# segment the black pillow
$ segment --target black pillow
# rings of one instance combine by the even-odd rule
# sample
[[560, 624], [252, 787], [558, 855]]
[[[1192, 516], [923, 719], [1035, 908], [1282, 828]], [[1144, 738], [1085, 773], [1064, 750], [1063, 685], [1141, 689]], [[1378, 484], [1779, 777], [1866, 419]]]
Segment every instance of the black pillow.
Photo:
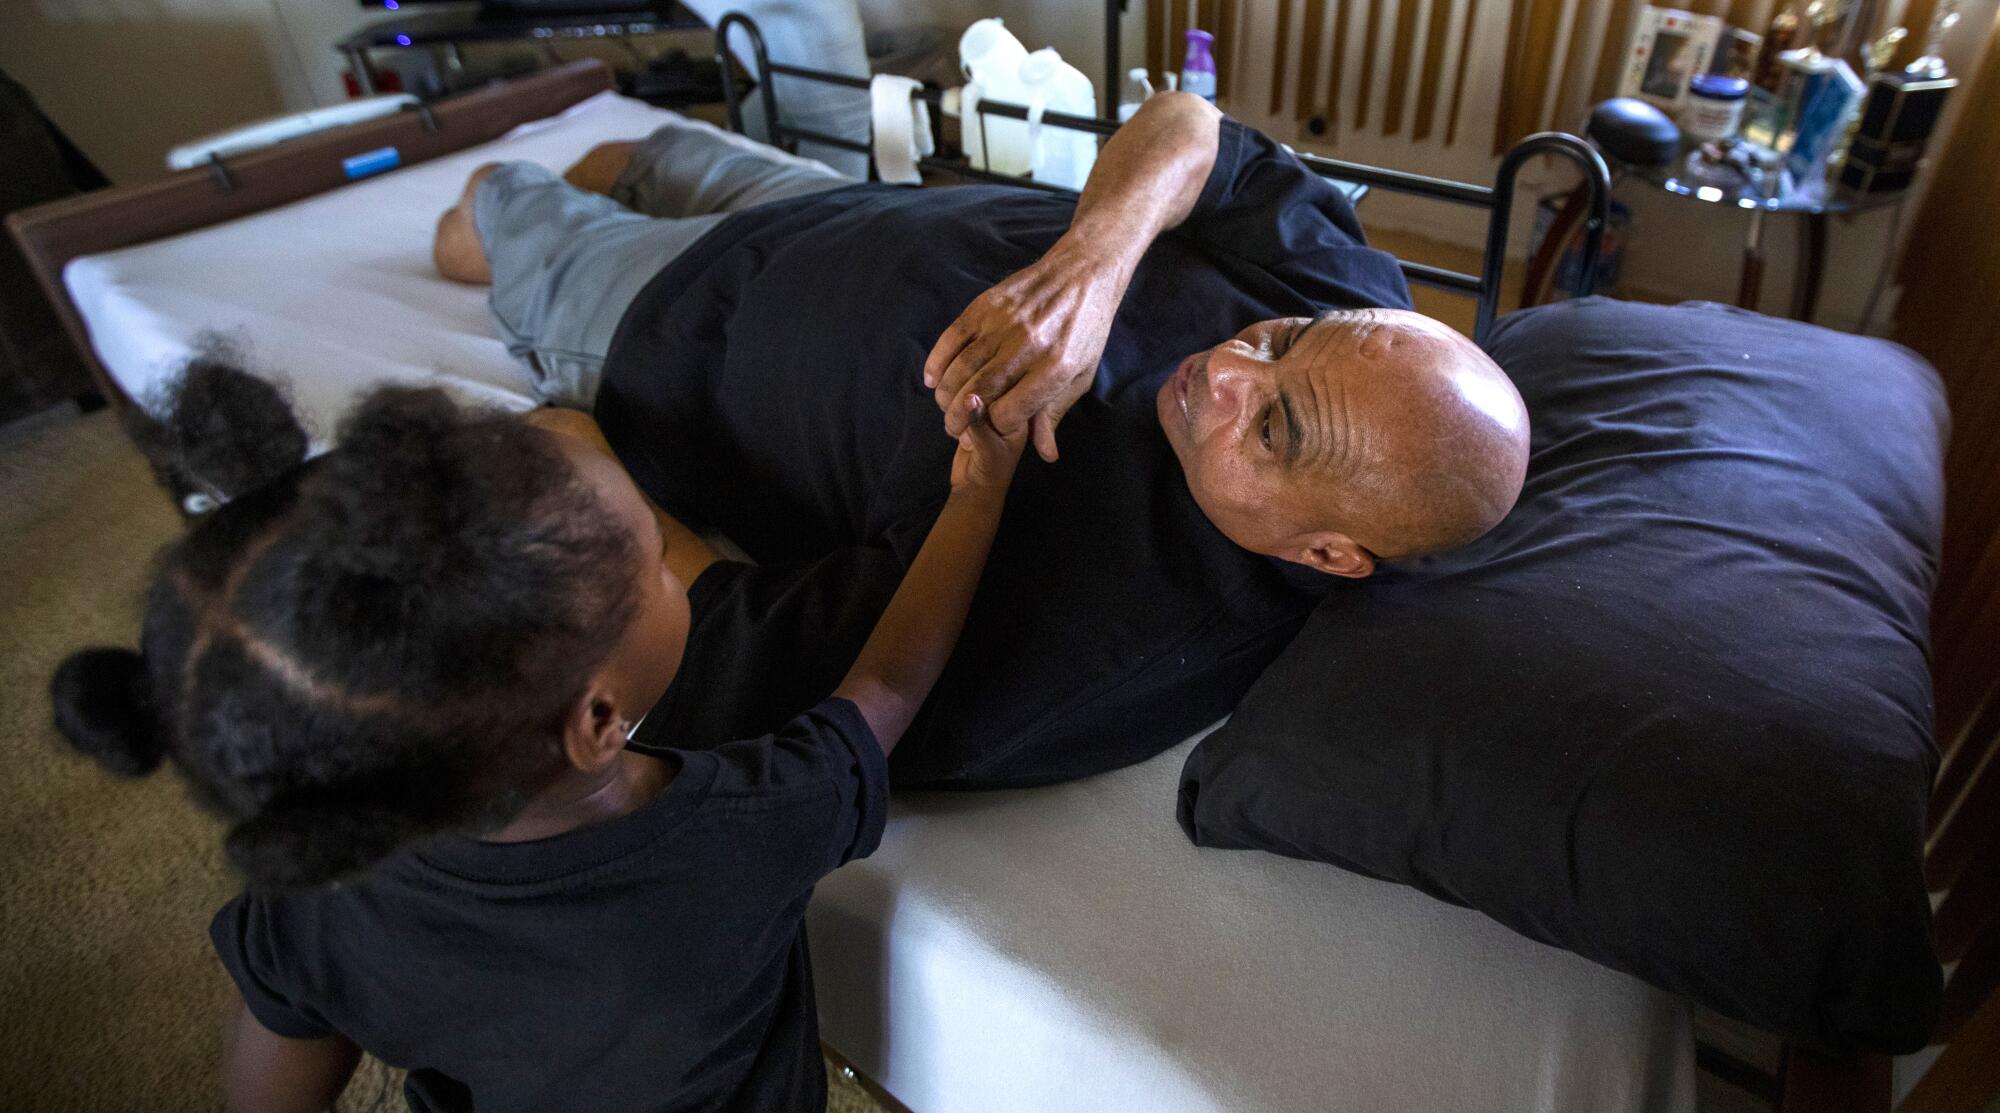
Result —
[[1715, 305], [1656, 306], [1586, 299], [1513, 314], [1500, 322], [1487, 347], [1518, 384], [1533, 418], [1533, 454], [1521, 503], [1491, 534], [1458, 552], [1405, 564], [1328, 598], [1223, 727], [1192, 751], [1182, 774], [1178, 818], [1198, 845], [1272, 850], [1404, 883], [1813, 1047], [1908, 1052], [1927, 1041], [1942, 990], [1920, 870], [1926, 799], [1935, 767], [1926, 621], [1940, 533], [1945, 406], [1935, 372], [1905, 348]]

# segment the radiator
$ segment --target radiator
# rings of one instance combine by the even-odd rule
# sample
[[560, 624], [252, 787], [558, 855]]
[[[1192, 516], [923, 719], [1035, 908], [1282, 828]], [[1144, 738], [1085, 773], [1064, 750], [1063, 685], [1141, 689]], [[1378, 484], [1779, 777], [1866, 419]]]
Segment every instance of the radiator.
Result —
[[[1310, 148], [1365, 146], [1370, 156], [1407, 166], [1392, 156], [1401, 144], [1463, 150], [1488, 160], [1528, 133], [1553, 128], [1578, 131], [1590, 105], [1613, 94], [1639, 0], [1148, 0], [1146, 63], [1155, 72], [1179, 68], [1188, 27], [1214, 31], [1222, 101], [1234, 116]], [[1679, 6], [1751, 28], [1765, 27], [1779, 0], [1695, 0]]]

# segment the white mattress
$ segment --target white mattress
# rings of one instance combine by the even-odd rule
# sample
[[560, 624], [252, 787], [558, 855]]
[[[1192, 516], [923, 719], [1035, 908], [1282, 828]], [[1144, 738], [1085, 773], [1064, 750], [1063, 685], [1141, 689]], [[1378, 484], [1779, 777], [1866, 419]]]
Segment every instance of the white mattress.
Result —
[[[1321, 865], [1191, 847], [1173, 820], [1176, 774], [1191, 742], [1138, 767], [1060, 787], [988, 794], [909, 794], [897, 800], [881, 851], [821, 885], [810, 926], [825, 1038], [916, 1110], [1134, 1111], [1683, 1110], [1693, 1107], [1692, 1037], [1681, 1003], [1632, 979], [1519, 937], [1477, 914]], [[486, 315], [483, 290], [439, 279], [428, 258], [432, 225], [478, 163], [520, 157], [561, 169], [597, 141], [646, 134], [667, 114], [607, 93], [493, 143], [201, 232], [72, 262], [64, 277], [108, 369], [140, 399], [212, 332], [237, 343], [258, 368], [290, 379], [297, 403], [324, 436], [360, 389], [382, 380], [439, 381], [461, 396], [526, 407], [534, 401], [528, 374], [506, 355]]]
[[1516, 935], [1480, 914], [1321, 864], [1191, 846], [1173, 819], [1177, 776], [1193, 739], [1144, 764], [1068, 785], [994, 793], [905, 793], [895, 801], [881, 850], [821, 883], [808, 922], [825, 1039], [917, 1113], [972, 1111], [1226, 1111], [1230, 1113], [1687, 1110], [1695, 1104], [1692, 1040], [1685, 1004], [1634, 979]]
[[211, 335], [236, 345], [254, 370], [289, 383], [296, 406], [323, 444], [361, 387], [386, 381], [437, 382], [459, 397], [525, 409], [537, 402], [528, 370], [507, 354], [487, 313], [485, 288], [451, 283], [438, 275], [430, 257], [436, 218], [457, 199], [471, 170], [484, 162], [521, 158], [561, 172], [597, 142], [644, 136], [673, 114], [606, 91], [555, 116], [523, 125], [499, 140], [244, 218], [160, 241], [72, 260], [63, 277], [105, 367], [129, 395], [143, 402]]

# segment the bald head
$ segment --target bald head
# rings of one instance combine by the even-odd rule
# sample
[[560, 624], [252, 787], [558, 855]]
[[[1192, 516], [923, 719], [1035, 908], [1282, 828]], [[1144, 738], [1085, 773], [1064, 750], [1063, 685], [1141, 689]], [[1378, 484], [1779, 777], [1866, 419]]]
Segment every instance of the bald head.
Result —
[[1529, 426], [1522, 402], [1505, 374], [1463, 335], [1419, 314], [1393, 310], [1362, 310], [1261, 322], [1216, 348], [1189, 357], [1158, 394], [1158, 417], [1185, 470], [1191, 491], [1209, 518], [1239, 545], [1338, 575], [1366, 576], [1377, 559], [1410, 556], [1451, 548], [1478, 537], [1505, 516], [1519, 494], [1526, 465]]

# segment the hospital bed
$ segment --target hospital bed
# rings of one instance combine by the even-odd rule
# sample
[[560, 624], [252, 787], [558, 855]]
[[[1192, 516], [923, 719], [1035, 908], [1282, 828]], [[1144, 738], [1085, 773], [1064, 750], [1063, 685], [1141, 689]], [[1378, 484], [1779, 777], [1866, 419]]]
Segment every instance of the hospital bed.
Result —
[[[1193, 847], [1174, 822], [1175, 778], [1194, 738], [1141, 765], [1079, 782], [1025, 791], [899, 796], [880, 851], [822, 884], [808, 917], [825, 1039], [835, 1052], [900, 1102], [923, 1113], [956, 1110], [1679, 1110], [1693, 1108], [1694, 1048], [1685, 1004], [1637, 980], [1517, 935], [1477, 912], [1319, 864]], [[153, 184], [114, 189], [19, 214], [9, 223], [108, 397], [121, 407], [141, 401], [193, 351], [219, 338], [255, 367], [282, 378], [322, 440], [355, 394], [382, 381], [437, 382], [461, 398], [525, 409], [537, 404], [528, 373], [508, 357], [485, 312], [484, 291], [439, 279], [428, 257], [432, 226], [476, 164], [522, 158], [560, 170], [597, 142], [644, 135], [669, 115], [613, 93], [603, 67], [581, 62], [405, 113], [214, 163]], [[1496, 190], [1329, 163], [1344, 179], [1424, 187], [1505, 214], [1509, 173]], [[1504, 227], [1482, 277], [1412, 268], [1411, 277], [1474, 293], [1491, 319]], [[350, 181], [392, 158], [400, 168]]]

